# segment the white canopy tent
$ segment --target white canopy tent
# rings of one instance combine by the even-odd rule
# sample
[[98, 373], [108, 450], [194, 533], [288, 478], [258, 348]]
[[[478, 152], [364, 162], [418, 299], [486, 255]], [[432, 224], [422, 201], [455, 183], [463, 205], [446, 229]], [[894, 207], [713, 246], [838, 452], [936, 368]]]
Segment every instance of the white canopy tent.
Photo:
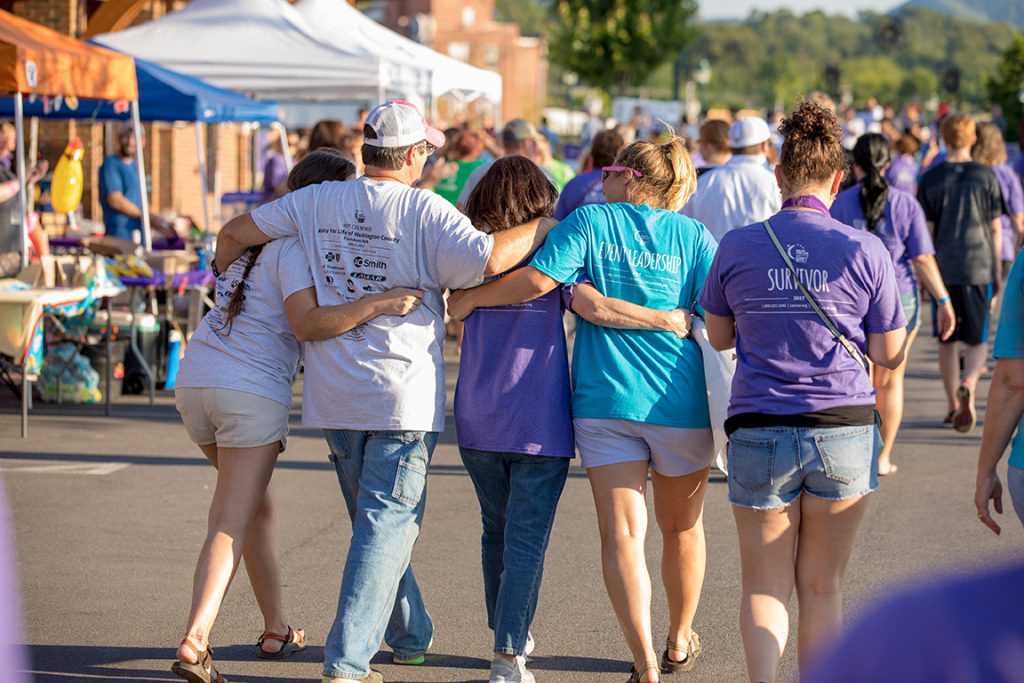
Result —
[[353, 51], [379, 61], [382, 74], [390, 88], [391, 84], [402, 80], [401, 75], [414, 67], [428, 72], [429, 88], [408, 90], [435, 100], [442, 95], [452, 95], [464, 100], [470, 100], [482, 97], [495, 104], [500, 104], [502, 97], [502, 77], [497, 73], [474, 67], [393, 32], [370, 18], [344, 0], [300, 0], [295, 6], [296, 10], [322, 39], [343, 50]]
[[313, 100], [386, 100], [387, 92], [378, 63], [352, 51], [345, 51], [319, 37], [293, 7], [283, 0], [194, 0], [182, 9], [150, 22], [122, 31], [95, 36], [95, 42], [201, 79], [215, 85], [265, 98]]

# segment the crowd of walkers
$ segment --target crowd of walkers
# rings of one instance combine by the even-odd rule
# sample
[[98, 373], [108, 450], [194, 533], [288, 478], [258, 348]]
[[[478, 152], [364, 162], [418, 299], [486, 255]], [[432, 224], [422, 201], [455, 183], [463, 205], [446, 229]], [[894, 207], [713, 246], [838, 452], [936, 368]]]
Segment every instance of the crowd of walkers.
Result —
[[[312, 149], [266, 188], [273, 201], [231, 220], [218, 236], [216, 304], [190, 342], [178, 379], [177, 404], [188, 434], [218, 470], [207, 537], [196, 566], [189, 622], [172, 670], [187, 681], [224, 683], [208, 640], [223, 597], [243, 557], [265, 625], [255, 655], [282, 658], [306, 647], [306, 633], [289, 620], [282, 600], [270, 479], [286, 441], [292, 382], [303, 365], [302, 423], [323, 429], [353, 530], [333, 625], [324, 640], [324, 683], [384, 680], [369, 664], [384, 642], [398, 665], [422, 665], [432, 644], [433, 624], [410, 561], [424, 516], [430, 459], [444, 425], [445, 382], [443, 346], [448, 320], [465, 321], [454, 413], [459, 451], [481, 508], [481, 554], [487, 623], [494, 635], [490, 683], [532, 683], [533, 622], [551, 530], [570, 464], [578, 451], [594, 497], [605, 586], [632, 660], [629, 683], [648, 683], [695, 666], [704, 646], [695, 628], [705, 569], [703, 504], [718, 428], [728, 434], [728, 489], [739, 537], [742, 577], [739, 619], [750, 681], [776, 681], [789, 629], [789, 603], [795, 590], [799, 606], [796, 650], [807, 675], [841, 630], [843, 579], [871, 491], [897, 470], [892, 453], [902, 417], [906, 357], [924, 319], [921, 289], [929, 295], [951, 425], [964, 433], [975, 427], [977, 382], [987, 366], [989, 314], [1000, 290], [1003, 301], [975, 500], [980, 521], [999, 533], [989, 501], [1001, 512], [1003, 485], [995, 471], [1016, 430], [1007, 485], [1024, 522], [1024, 291], [1024, 262], [1014, 258], [1024, 226], [1020, 181], [1007, 166], [999, 127], [950, 113], [938, 128], [943, 149], [921, 159], [911, 130], [860, 133], [822, 98], [811, 97], [773, 127], [757, 116], [705, 123], [693, 155], [674, 133], [640, 141], [622, 130], [596, 129], [580, 174], [572, 178], [551, 159], [551, 142], [524, 120], [511, 121], [494, 137], [471, 130], [438, 131], [408, 102], [382, 103], [362, 120], [358, 168], [337, 145]], [[704, 328], [711, 346], [736, 357], [727, 418], [713, 425], [701, 349], [690, 333]], [[668, 605], [667, 640], [655, 646], [651, 579], [645, 555], [648, 479], [662, 542], [661, 576]], [[571, 359], [564, 320], [576, 321]]]

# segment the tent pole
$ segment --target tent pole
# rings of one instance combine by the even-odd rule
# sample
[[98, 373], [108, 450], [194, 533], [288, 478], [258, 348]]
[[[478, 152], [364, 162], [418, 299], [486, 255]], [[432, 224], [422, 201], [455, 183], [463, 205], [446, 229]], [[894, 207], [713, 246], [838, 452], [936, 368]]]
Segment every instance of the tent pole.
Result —
[[[27, 163], [29, 168], [36, 168], [38, 160], [39, 117], [31, 117], [29, 128], [28, 160]], [[29, 214], [35, 211], [35, 198], [33, 193], [28, 196], [27, 201]]]
[[271, 125], [278, 130], [280, 136], [282, 148], [282, 154], [289, 172], [292, 169], [294, 162], [291, 155], [290, 146], [288, 140], [288, 135], [287, 130], [284, 124], [280, 122], [277, 122]]
[[202, 198], [202, 205], [204, 220], [204, 230], [207, 241], [211, 234], [212, 227], [210, 219], [208, 200], [209, 185], [207, 171], [206, 158], [203, 137], [203, 123], [199, 121], [195, 121], [195, 126], [197, 153], [199, 171], [201, 182]]
[[131, 101], [131, 108], [134, 136], [136, 144], [136, 159], [141, 196], [142, 242], [144, 253], [152, 252], [152, 242], [149, 206], [149, 194], [146, 182], [144, 163], [142, 128], [139, 110], [138, 99]]
[[256, 193], [259, 189], [257, 182], [257, 177], [261, 171], [260, 164], [260, 124], [256, 123], [253, 128], [250, 138], [251, 183], [251, 191]]
[[22, 269], [28, 266], [29, 233], [29, 223], [27, 213], [27, 203], [26, 180], [27, 176], [25, 158], [23, 95], [19, 92], [14, 94], [15, 121], [17, 142], [16, 147], [16, 168], [18, 183], [18, 203], [20, 219], [20, 230], [21, 264]]

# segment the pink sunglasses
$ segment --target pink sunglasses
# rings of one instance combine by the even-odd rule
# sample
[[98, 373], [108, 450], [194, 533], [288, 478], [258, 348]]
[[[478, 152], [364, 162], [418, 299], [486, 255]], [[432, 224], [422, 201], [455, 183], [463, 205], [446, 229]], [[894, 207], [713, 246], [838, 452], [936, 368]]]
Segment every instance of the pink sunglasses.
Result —
[[637, 178], [643, 178], [643, 173], [633, 168], [622, 166], [614, 165], [610, 166], [602, 167], [602, 180], [607, 179], [609, 173], [614, 172], [623, 172], [627, 171]]

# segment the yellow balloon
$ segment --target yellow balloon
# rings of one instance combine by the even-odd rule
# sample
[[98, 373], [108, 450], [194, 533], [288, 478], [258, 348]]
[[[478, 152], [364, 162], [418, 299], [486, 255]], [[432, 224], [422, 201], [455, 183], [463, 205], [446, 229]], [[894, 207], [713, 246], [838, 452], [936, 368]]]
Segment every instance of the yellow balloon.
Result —
[[83, 192], [84, 175], [81, 160], [84, 155], [84, 151], [81, 140], [77, 137], [70, 141], [63, 154], [59, 160], [53, 173], [50, 192], [51, 204], [56, 212], [62, 214], [75, 211], [80, 204]]

